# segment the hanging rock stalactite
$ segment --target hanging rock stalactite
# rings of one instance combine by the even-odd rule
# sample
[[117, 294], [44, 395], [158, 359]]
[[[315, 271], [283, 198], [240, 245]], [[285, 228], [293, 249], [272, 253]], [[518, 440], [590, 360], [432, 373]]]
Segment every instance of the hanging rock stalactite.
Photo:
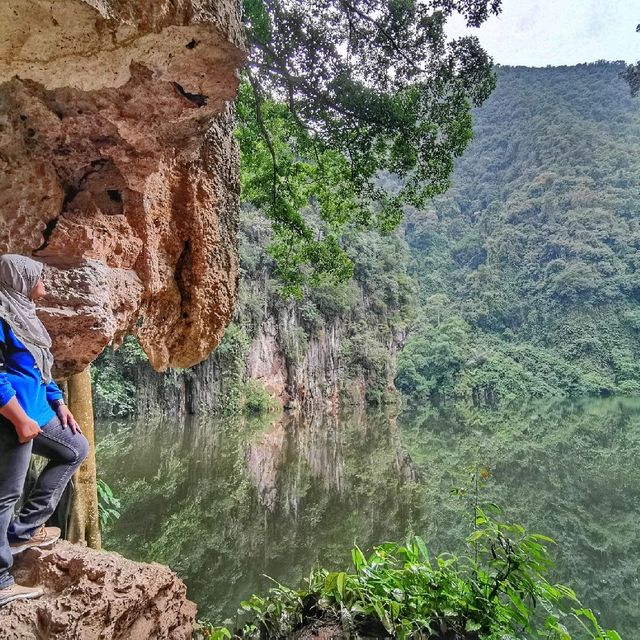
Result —
[[112, 340], [117, 344], [126, 333], [135, 333], [156, 369], [191, 365], [203, 359], [218, 343], [235, 305], [237, 271], [238, 155], [233, 133], [233, 106], [244, 56], [240, 34], [239, 5], [235, 0], [54, 0], [11, 0], [0, 4], [0, 250], [33, 255], [48, 264], [44, 275], [51, 293], [40, 312], [53, 338], [59, 376], [81, 372]]

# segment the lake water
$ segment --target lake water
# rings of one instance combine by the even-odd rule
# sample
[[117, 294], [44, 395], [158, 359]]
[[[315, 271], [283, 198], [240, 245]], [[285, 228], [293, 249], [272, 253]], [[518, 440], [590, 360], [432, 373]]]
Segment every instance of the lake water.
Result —
[[480, 497], [501, 504], [507, 518], [558, 541], [552, 552], [557, 565], [553, 578], [571, 584], [583, 601], [600, 615], [604, 626], [617, 628], [626, 640], [640, 638], [640, 400], [615, 399], [574, 402], [538, 403], [491, 410], [454, 405], [398, 415], [356, 413], [335, 417], [274, 418], [257, 420], [190, 418], [179, 421], [121, 423], [102, 421], [97, 424], [99, 474], [122, 501], [122, 517], [105, 531], [104, 546], [137, 560], [166, 562], [184, 579], [201, 616], [217, 622], [234, 613], [240, 600], [269, 586], [264, 574], [289, 584], [298, 584], [316, 562], [330, 568], [348, 567], [353, 542], [365, 548], [387, 540], [402, 540], [410, 530], [424, 536], [433, 552], [460, 551], [470, 523], [470, 499], [451, 495], [452, 487], [472, 488], [471, 474], [480, 469], [487, 478]]

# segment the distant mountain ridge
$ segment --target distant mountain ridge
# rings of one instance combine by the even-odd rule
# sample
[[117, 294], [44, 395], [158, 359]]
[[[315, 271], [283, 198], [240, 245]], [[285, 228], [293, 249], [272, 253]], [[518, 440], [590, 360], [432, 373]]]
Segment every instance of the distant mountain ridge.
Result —
[[421, 313], [398, 360], [397, 387], [413, 396], [463, 396], [483, 400], [523, 396], [640, 393], [640, 99], [632, 99], [628, 85], [619, 76], [625, 64], [601, 62], [570, 67], [498, 67], [499, 85], [486, 103], [474, 113], [475, 139], [457, 164], [450, 190], [424, 211], [409, 210], [404, 230], [412, 252], [411, 275], [419, 281]]

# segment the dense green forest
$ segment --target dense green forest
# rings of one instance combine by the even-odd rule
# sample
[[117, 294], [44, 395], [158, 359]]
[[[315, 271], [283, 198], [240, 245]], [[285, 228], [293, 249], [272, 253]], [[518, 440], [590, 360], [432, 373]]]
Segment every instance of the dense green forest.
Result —
[[451, 189], [424, 210], [409, 210], [406, 221], [406, 236], [412, 251], [412, 274], [420, 286], [420, 315], [398, 360], [397, 387], [415, 397], [460, 396], [482, 401], [521, 396], [640, 393], [640, 104], [630, 96], [629, 87], [619, 76], [624, 64], [603, 62], [572, 67], [543, 68], [499, 67], [497, 88], [488, 101], [474, 113], [475, 139], [457, 165]]

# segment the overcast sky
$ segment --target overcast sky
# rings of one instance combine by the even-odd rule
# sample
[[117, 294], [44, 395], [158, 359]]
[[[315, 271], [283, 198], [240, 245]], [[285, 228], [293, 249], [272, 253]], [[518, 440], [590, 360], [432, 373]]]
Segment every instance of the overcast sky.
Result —
[[[624, 60], [630, 63], [640, 60], [640, 33], [636, 33], [635, 28], [640, 22], [640, 0], [503, 0], [503, 9], [500, 17], [492, 17], [479, 29], [468, 30], [476, 35], [497, 64], [535, 66], [558, 65], [570, 65], [602, 59], [609, 60]], [[459, 36], [466, 32], [464, 21], [455, 15], [450, 21], [447, 31], [452, 36]]]

